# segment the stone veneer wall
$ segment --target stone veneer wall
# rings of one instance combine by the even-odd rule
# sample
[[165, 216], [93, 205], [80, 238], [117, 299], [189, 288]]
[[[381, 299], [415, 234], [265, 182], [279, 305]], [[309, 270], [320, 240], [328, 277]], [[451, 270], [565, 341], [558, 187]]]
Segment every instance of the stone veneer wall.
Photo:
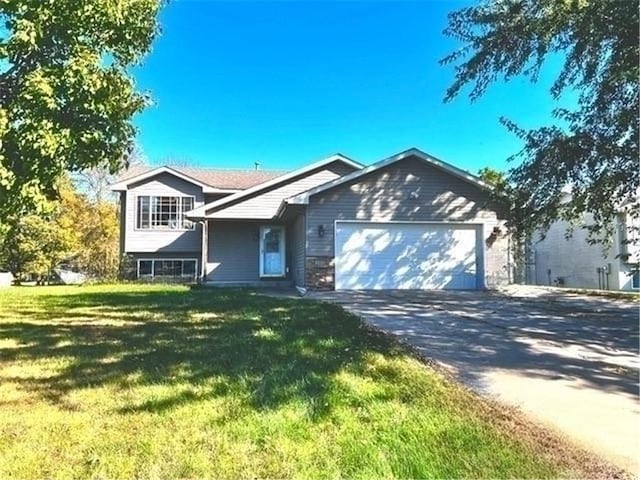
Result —
[[316, 290], [334, 290], [335, 280], [334, 258], [329, 256], [307, 256], [305, 260], [305, 284], [309, 289]]

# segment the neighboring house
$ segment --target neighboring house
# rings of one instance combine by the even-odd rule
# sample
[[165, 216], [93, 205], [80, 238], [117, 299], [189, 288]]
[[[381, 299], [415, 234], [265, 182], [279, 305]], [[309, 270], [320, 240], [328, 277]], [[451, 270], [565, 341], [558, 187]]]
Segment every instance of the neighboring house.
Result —
[[637, 221], [633, 222], [627, 213], [619, 213], [616, 219], [615, 232], [612, 244], [608, 246], [600, 244], [589, 244], [587, 240], [587, 231], [581, 227], [586, 226], [591, 219], [591, 215], [585, 215], [582, 224], [574, 227], [572, 235], [567, 237], [569, 223], [562, 221], [553, 222], [545, 236], [537, 234], [537, 240], [532, 243], [529, 258], [529, 268], [527, 282], [538, 285], [553, 285], [578, 288], [588, 288], [610, 290], [640, 290], [640, 274], [638, 269], [640, 261], [640, 244], [637, 239], [640, 226]]
[[481, 289], [509, 283], [509, 239], [500, 205], [496, 204], [490, 188], [476, 177], [414, 148], [366, 167], [342, 155], [336, 155], [288, 173], [253, 170], [203, 170], [165, 167], [127, 172], [111, 189], [119, 192], [122, 212], [122, 252], [131, 259], [131, 276], [152, 279], [181, 278], [213, 285], [286, 286], [346, 289]]

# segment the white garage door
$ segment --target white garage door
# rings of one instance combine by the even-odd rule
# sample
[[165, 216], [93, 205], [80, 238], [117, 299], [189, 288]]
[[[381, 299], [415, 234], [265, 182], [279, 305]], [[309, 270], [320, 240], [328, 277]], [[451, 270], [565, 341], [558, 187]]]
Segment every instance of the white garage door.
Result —
[[402, 223], [366, 223], [336, 222], [335, 289], [474, 289], [481, 285], [477, 269], [478, 225]]

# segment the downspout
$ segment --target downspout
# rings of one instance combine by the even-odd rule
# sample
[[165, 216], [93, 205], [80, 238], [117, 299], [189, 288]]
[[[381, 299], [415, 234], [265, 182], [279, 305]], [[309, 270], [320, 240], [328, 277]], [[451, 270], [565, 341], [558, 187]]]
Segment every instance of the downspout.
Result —
[[514, 247], [512, 244], [511, 232], [507, 229], [508, 234], [507, 241], [507, 283], [511, 284], [515, 283], [515, 279], [517, 275], [516, 271], [511, 272], [515, 267], [515, 261], [512, 264], [512, 257], [515, 260]]
[[597, 267], [596, 269], [598, 280], [598, 289], [601, 290], [603, 289], [603, 280], [602, 271], [601, 267]]
[[206, 218], [201, 221], [202, 226], [201, 247], [201, 263], [200, 282], [198, 283], [204, 284], [206, 280], [206, 269], [208, 253], [207, 249], [208, 241], [208, 221]]

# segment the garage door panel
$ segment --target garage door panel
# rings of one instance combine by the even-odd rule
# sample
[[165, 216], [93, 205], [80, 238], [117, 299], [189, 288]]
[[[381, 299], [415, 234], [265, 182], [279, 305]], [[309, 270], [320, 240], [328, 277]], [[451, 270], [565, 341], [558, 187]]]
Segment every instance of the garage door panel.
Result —
[[336, 230], [336, 289], [472, 289], [477, 287], [476, 254], [476, 228], [472, 226], [457, 226], [426, 224], [390, 224], [338, 223]]

